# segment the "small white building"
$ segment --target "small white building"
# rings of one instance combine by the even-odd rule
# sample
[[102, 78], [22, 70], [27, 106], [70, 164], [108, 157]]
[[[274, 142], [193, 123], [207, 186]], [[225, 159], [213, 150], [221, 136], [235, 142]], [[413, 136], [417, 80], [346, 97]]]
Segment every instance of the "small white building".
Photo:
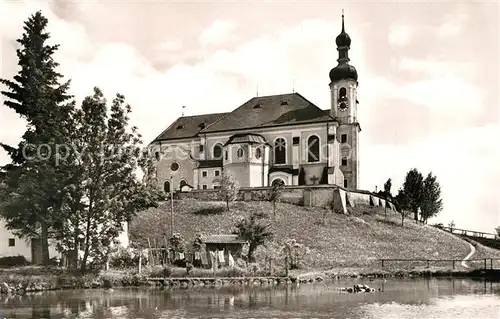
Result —
[[[5, 221], [0, 219], [0, 257], [24, 256], [27, 261], [34, 264], [39, 264], [42, 259], [40, 247], [40, 243], [38, 238], [26, 239], [22, 239], [14, 235], [13, 232], [7, 229]], [[120, 246], [126, 248], [129, 246], [128, 223], [123, 223], [123, 230], [116, 239]], [[54, 240], [49, 242], [49, 254], [50, 258], [61, 257], [61, 254], [56, 250], [57, 244]]]
[[[40, 252], [35, 249], [38, 247], [38, 238], [28, 239], [23, 239], [18, 237], [13, 234], [13, 232], [7, 229], [5, 221], [0, 218], [0, 258], [4, 257], [19, 256], [24, 256], [27, 261], [37, 263], [36, 261], [41, 259]], [[61, 255], [56, 250], [56, 243], [51, 243], [49, 247], [49, 254], [51, 258]]]

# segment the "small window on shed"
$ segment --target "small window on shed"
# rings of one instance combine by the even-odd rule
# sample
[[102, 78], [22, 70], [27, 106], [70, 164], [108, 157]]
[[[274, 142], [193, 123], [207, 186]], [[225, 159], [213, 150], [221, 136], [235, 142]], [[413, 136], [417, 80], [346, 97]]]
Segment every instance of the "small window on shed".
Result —
[[177, 130], [183, 129], [185, 127], [183, 125], [179, 125], [178, 127], [177, 125]]
[[9, 238], [8, 241], [8, 246], [11, 247], [15, 247], [15, 238]]

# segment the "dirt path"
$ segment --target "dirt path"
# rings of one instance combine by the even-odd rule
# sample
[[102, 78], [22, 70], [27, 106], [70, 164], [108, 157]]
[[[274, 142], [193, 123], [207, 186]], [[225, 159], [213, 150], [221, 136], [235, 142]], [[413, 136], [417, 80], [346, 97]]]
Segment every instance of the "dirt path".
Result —
[[461, 265], [466, 268], [470, 268], [466, 263], [467, 259], [468, 260], [475, 254], [476, 250], [474, 246], [471, 243], [467, 242], [470, 247], [471, 250], [469, 254], [462, 260]]

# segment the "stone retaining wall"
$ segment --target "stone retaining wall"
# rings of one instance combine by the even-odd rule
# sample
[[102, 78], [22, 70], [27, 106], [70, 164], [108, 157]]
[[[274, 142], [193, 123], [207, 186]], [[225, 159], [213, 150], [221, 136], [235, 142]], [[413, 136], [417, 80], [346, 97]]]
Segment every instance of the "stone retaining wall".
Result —
[[[284, 186], [281, 202], [310, 207], [330, 207], [333, 201], [334, 210], [339, 213], [347, 214], [347, 208], [362, 204], [365, 205], [386, 207], [391, 210], [395, 211], [395, 207], [391, 202], [379, 197], [379, 196], [370, 192], [362, 190], [351, 190], [335, 185], [305, 185], [303, 186]], [[266, 201], [270, 194], [272, 189], [271, 187], [255, 187], [253, 188], [241, 188], [239, 192], [237, 200], [244, 201]], [[178, 192], [174, 195], [176, 199], [196, 199], [202, 201], [216, 201], [221, 199], [217, 190], [192, 190], [188, 192]]]

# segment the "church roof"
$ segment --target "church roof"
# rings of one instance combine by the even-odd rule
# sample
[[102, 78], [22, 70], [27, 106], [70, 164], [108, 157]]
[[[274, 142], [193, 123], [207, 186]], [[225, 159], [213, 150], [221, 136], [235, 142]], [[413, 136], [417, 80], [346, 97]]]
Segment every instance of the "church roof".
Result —
[[209, 125], [213, 123], [228, 113], [213, 113], [211, 114], [207, 114], [191, 116], [180, 117], [159, 135], [155, 140], [155, 141], [185, 138], [194, 137], [204, 128]]
[[323, 110], [318, 107], [298, 93], [286, 94], [258, 97], [253, 98], [231, 112], [225, 113], [217, 113], [180, 117], [159, 135], [154, 141], [170, 140], [195, 137], [200, 133], [216, 132], [268, 127], [336, 121], [329, 114], [330, 110]]
[[268, 127], [334, 121], [333, 117], [326, 113], [318, 107], [298, 93], [285, 94], [259, 97], [254, 97], [233, 111], [228, 113], [201, 131], [202, 133], [249, 129], [263, 127]]

